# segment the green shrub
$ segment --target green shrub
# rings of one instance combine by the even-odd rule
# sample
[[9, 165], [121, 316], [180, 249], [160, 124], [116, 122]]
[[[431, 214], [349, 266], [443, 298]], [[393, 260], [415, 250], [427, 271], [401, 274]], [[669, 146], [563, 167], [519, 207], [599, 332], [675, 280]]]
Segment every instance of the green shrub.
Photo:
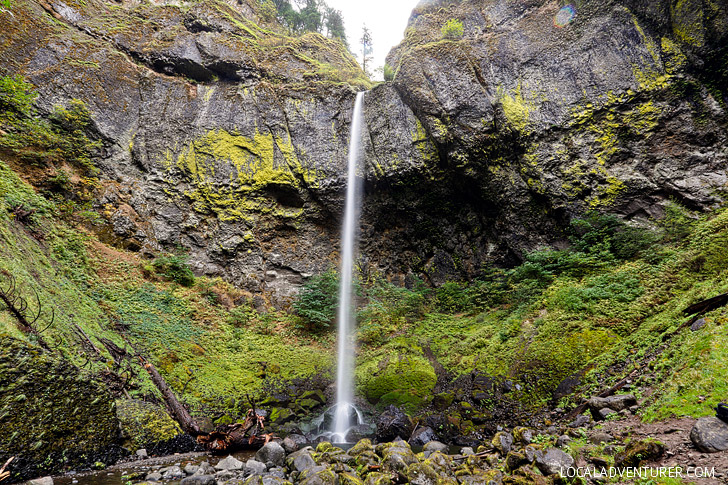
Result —
[[252, 306], [252, 302], [248, 301], [243, 304], [237, 306], [231, 310], [226, 321], [237, 328], [244, 327], [251, 323], [258, 315], [258, 314]]
[[464, 34], [464, 29], [463, 24], [460, 20], [456, 19], [450, 19], [442, 26], [441, 31], [442, 38], [445, 39], [456, 40], [462, 38]]
[[169, 255], [156, 258], [153, 262], [153, 268], [158, 275], [164, 278], [177, 283], [183, 286], [188, 287], [194, 286], [195, 278], [193, 273], [187, 265], [186, 258], [178, 255]]
[[96, 175], [98, 171], [92, 162], [92, 156], [101, 146], [101, 141], [91, 139], [87, 136], [93, 122], [85, 104], [79, 100], [71, 100], [67, 108], [56, 106], [48, 119], [41, 118], [32, 106], [37, 96], [32, 86], [19, 77], [0, 77], [0, 121], [4, 126], [4, 131], [0, 136], [0, 147], [9, 151], [22, 160], [43, 166], [54, 162], [65, 161], [83, 170], [84, 174], [91, 176]]
[[676, 202], [671, 202], [666, 205], [664, 217], [658, 223], [663, 231], [664, 239], [668, 242], [680, 242], [690, 235], [695, 224], [695, 220], [691, 218], [687, 210]]
[[389, 65], [385, 64], [383, 68], [383, 74], [384, 80], [388, 82], [394, 80], [395, 73], [393, 68]]
[[363, 342], [373, 345], [385, 344], [387, 338], [407, 324], [423, 317], [427, 309], [429, 289], [419, 280], [412, 289], [396, 286], [378, 277], [365, 292], [369, 302], [358, 314], [360, 338]]
[[470, 306], [470, 299], [465, 285], [455, 282], [446, 282], [436, 290], [436, 306], [438, 310], [444, 313], [455, 313], [467, 310]]
[[338, 293], [339, 277], [335, 271], [331, 270], [321, 274], [311, 277], [301, 290], [296, 301], [293, 304], [293, 308], [296, 313], [303, 321], [306, 327], [310, 329], [321, 329], [328, 328], [334, 320], [338, 303]]
[[33, 103], [37, 97], [37, 93], [34, 90], [33, 86], [25, 81], [20, 75], [15, 76], [6, 76], [0, 77], [0, 110], [14, 112], [21, 115], [28, 116], [31, 112]]
[[657, 240], [657, 234], [645, 228], [629, 225], [614, 215], [606, 215], [593, 211], [586, 214], [584, 218], [575, 220], [571, 224], [571, 234], [570, 239], [573, 245], [572, 250], [585, 253], [603, 252], [608, 251], [618, 260], [627, 260], [637, 257], [640, 253], [653, 245]]

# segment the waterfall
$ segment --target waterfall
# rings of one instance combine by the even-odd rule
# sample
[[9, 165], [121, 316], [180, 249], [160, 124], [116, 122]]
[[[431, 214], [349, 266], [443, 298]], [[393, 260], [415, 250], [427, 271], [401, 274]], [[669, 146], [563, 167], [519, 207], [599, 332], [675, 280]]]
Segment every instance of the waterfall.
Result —
[[353, 406], [353, 360], [355, 351], [353, 337], [355, 318], [352, 302], [353, 292], [352, 286], [358, 224], [361, 201], [360, 181], [356, 173], [361, 153], [360, 139], [363, 120], [363, 104], [364, 92], [359, 92], [356, 98], [350, 132], [347, 184], [344, 219], [342, 229], [342, 239], [338, 319], [338, 344], [337, 389], [333, 434], [332, 438], [334, 442], [345, 442], [345, 434], [352, 424], [357, 424], [359, 414]]

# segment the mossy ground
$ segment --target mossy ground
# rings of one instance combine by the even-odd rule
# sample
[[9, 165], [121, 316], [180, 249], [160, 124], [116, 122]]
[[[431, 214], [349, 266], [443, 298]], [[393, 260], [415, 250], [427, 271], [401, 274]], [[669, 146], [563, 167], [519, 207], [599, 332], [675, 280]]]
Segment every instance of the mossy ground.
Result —
[[[190, 289], [162, 279], [149, 270], [150, 264], [134, 253], [115, 250], [100, 243], [92, 234], [59, 221], [53, 204], [38, 194], [0, 161], [0, 237], [3, 241], [0, 251], [0, 268], [14, 275], [24, 296], [30, 299], [34, 312], [36, 291], [43, 308], [41, 328], [51, 321], [51, 309], [55, 310], [55, 321], [41, 335], [44, 340], [52, 343], [59, 353], [78, 366], [84, 365], [91, 373], [123, 375], [130, 366], [134, 375], [130, 382], [131, 396], [152, 397], [157, 393], [143, 370], [133, 360], [134, 353], [139, 352], [157, 365], [174, 389], [196, 409], [211, 408], [237, 412], [225, 397], [259, 393], [264, 379], [272, 375], [284, 378], [307, 375], [332, 368], [331, 352], [311, 338], [297, 335], [291, 316], [250, 312], [243, 321], [219, 300], [241, 299], [239, 292], [223, 282], [198, 279]], [[8, 311], [0, 312], [0, 328], [14, 337], [31, 341], [38, 340], [33, 334], [24, 333]], [[14, 220], [12, 211], [18, 203], [36, 211], [36, 223]], [[120, 360], [111, 354], [104, 340], [128, 352], [128, 360]], [[98, 352], [92, 350], [78, 328], [87, 336]], [[242, 297], [242, 309], [248, 305]]]
[[[564, 378], [581, 373], [580, 395], [562, 399], [559, 405], [570, 409], [580, 397], [587, 397], [631, 373], [639, 385], [656, 389], [641, 411], [645, 420], [713, 414], [712, 407], [728, 393], [728, 380], [720, 370], [727, 359], [724, 325], [728, 322], [728, 308], [721, 308], [705, 314], [706, 326], [695, 333], [682, 325], [690, 318], [681, 312], [694, 302], [728, 291], [726, 276], [728, 271], [728, 211], [720, 210], [696, 220], [674, 206], [670, 215], [653, 230], [645, 230], [645, 239], [652, 241], [630, 256], [616, 258], [612, 255], [638, 242], [612, 243], [607, 253], [594, 246], [582, 253], [550, 251], [536, 253], [515, 272], [529, 275], [509, 287], [495, 278], [459, 286], [463, 306], [451, 308], [451, 313], [437, 313], [438, 305], [451, 304], [453, 296], [425, 299], [423, 317], [401, 320], [393, 327], [383, 319], [365, 319], [360, 331], [367, 341], [372, 333], [372, 325], [381, 327], [376, 341], [362, 346], [358, 374], [361, 394], [371, 398], [372, 383], [385, 383], [377, 374], [387, 375], [389, 363], [405, 353], [408, 359], [425, 361], [418, 369], [430, 368], [421, 349], [427, 343], [439, 363], [455, 377], [477, 371], [513, 380], [522, 389], [512, 394], [533, 409], [552, 402], [552, 393]], [[426, 394], [432, 381], [428, 380], [412, 394]], [[390, 391], [400, 391], [402, 386], [393, 384]]]

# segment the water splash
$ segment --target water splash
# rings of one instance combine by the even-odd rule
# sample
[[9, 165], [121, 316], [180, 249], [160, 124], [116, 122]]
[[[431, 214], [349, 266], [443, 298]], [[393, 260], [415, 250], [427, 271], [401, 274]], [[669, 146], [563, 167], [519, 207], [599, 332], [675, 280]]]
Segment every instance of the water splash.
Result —
[[576, 9], [573, 5], [569, 4], [561, 8], [555, 15], [553, 20], [554, 26], [558, 28], [562, 28], [573, 22], [576, 16]]
[[351, 427], [353, 402], [353, 360], [354, 352], [353, 331], [355, 320], [352, 305], [353, 292], [352, 288], [354, 259], [357, 243], [357, 232], [361, 200], [360, 180], [356, 173], [361, 155], [361, 132], [363, 121], [363, 106], [364, 92], [359, 92], [356, 98], [350, 132], [347, 185], [344, 220], [342, 230], [342, 255], [340, 277], [338, 323], [338, 345], [337, 390], [333, 431], [333, 437], [338, 444], [344, 442], [347, 430]]

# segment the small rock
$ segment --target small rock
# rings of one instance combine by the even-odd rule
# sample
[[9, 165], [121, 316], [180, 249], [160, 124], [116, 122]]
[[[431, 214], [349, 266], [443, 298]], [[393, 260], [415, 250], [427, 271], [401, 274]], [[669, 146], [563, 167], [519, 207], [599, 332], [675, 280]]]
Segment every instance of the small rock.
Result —
[[298, 434], [290, 434], [282, 441], [282, 446], [287, 453], [292, 453], [298, 450], [305, 445], [308, 441], [305, 436]]
[[148, 457], [147, 450], [142, 448], [143, 449], [138, 449], [135, 454], [137, 455], [135, 456], [142, 458], [146, 458]]
[[246, 476], [257, 475], [262, 475], [266, 473], [267, 469], [266, 465], [259, 461], [253, 459], [249, 459], [245, 464], [245, 468]]
[[630, 394], [625, 394], [621, 395], [615, 395], [603, 398], [601, 397], [592, 397], [588, 402], [592, 415], [596, 418], [601, 418], [599, 411], [606, 408], [616, 411], [620, 411], [629, 407], [637, 404], [637, 401], [634, 395]]
[[475, 453], [472, 447], [463, 447], [460, 452], [462, 454], [460, 455], [467, 456], [474, 455]]
[[536, 453], [535, 463], [537, 468], [545, 475], [547, 476], [559, 473], [563, 469], [573, 467], [574, 463], [574, 459], [566, 453], [556, 448], [549, 448], [546, 452], [540, 451]]
[[699, 450], [709, 453], [714, 453], [728, 449], [728, 424], [715, 417], [704, 417], [697, 420], [690, 433], [690, 438], [693, 443]]
[[258, 451], [255, 456], [256, 460], [263, 463], [272, 462], [276, 466], [284, 465], [286, 453], [283, 447], [277, 442], [272, 441], [267, 443], [261, 448]]
[[161, 475], [164, 480], [169, 479], [185, 477], [186, 476], [185, 472], [178, 466], [177, 465], [168, 467], [166, 471]]
[[184, 478], [180, 483], [180, 485], [216, 485], [217, 483], [216, 478], [211, 475], [199, 475], [197, 476], [192, 476]]
[[429, 457], [432, 453], [439, 452], [447, 453], [448, 446], [438, 441], [430, 441], [423, 446], [423, 450], [425, 458]]
[[422, 427], [415, 430], [412, 435], [409, 441], [413, 446], [423, 446], [429, 442], [437, 440], [437, 437], [433, 429], [429, 427]]
[[196, 465], [189, 463], [191, 464], [187, 464], [184, 468], [184, 470], [187, 475], [194, 475], [200, 468], [200, 466]]
[[162, 480], [162, 474], [158, 472], [155, 471], [150, 473], [146, 475], [145, 479], [146, 481], [155, 482]]
[[593, 444], [598, 445], [602, 443], [608, 443], [614, 440], [613, 436], [605, 432], [597, 431], [589, 436], [589, 442]]
[[216, 480], [222, 482], [235, 478], [235, 473], [229, 470], [220, 470], [222, 471], [218, 471], [215, 475]]
[[583, 427], [591, 423], [592, 419], [589, 415], [584, 414], [580, 414], [582, 415], [577, 416], [575, 420], [571, 422], [568, 426], [571, 428], [576, 428]]
[[218, 470], [241, 470], [245, 464], [232, 456], [228, 456], [216, 464], [214, 468]]
[[286, 459], [286, 464], [290, 471], [302, 472], [316, 466], [315, 461], [311, 455], [314, 450], [310, 447], [306, 447], [289, 455]]
[[664, 444], [659, 441], [652, 439], [645, 439], [630, 442], [623, 451], [615, 455], [615, 467], [624, 468], [640, 467], [643, 462], [652, 460], [660, 457], [664, 455], [666, 448]]
[[48, 476], [44, 477], [31, 480], [26, 483], [29, 485], [53, 485], [54, 481], [53, 481], [52, 477]]
[[517, 427], [513, 429], [513, 436], [516, 441], [524, 445], [531, 443], [533, 436], [533, 432], [531, 429], [523, 427]]
[[525, 455], [521, 453], [514, 451], [510, 451], [507, 455], [505, 462], [506, 470], [513, 472], [521, 466], [527, 463], [527, 459]]
[[597, 416], [598, 418], [603, 420], [609, 418], [607, 417], [613, 414], [617, 414], [617, 411], [614, 410], [610, 408], [602, 408], [597, 412]]
[[704, 318], [700, 318], [690, 325], [690, 330], [694, 332], [699, 330], [705, 326], [706, 325], [706, 321]]
[[513, 444], [513, 436], [509, 433], [501, 431], [495, 434], [492, 440], [492, 446], [500, 452], [504, 457], [510, 451]]
[[566, 435], [562, 435], [557, 439], [556, 444], [557, 448], [562, 448], [567, 445], [572, 441], [572, 438]]

